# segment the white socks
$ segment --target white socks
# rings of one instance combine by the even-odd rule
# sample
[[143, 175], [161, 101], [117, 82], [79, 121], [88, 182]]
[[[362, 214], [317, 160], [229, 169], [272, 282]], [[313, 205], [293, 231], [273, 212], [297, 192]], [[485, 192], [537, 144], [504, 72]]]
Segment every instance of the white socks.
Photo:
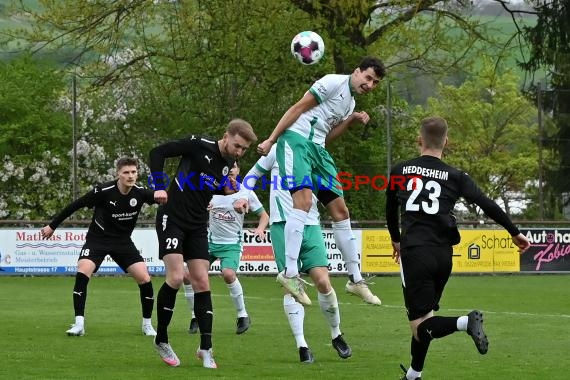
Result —
[[285, 247], [286, 263], [285, 262], [286, 270], [285, 276], [290, 278], [299, 275], [297, 264], [297, 262], [303, 238], [305, 223], [307, 219], [308, 213], [302, 210], [297, 209], [293, 209], [289, 214], [286, 222], [284, 228]]
[[334, 289], [330, 289], [332, 290], [327, 294], [318, 293], [318, 298], [321, 311], [330, 326], [332, 340], [341, 334], [340, 327], [340, 313], [339, 313], [337, 297]]
[[191, 312], [192, 318], [195, 318], [194, 307], [194, 292], [191, 284], [189, 285], [183, 284], [184, 289], [184, 293], [189, 309]]
[[333, 222], [332, 225], [336, 244], [342, 255], [343, 261], [345, 262], [349, 276], [354, 283], [361, 282], [362, 277], [359, 266], [360, 260], [358, 256], [358, 250], [355, 237], [351, 228], [350, 218], [337, 222]]
[[[290, 295], [285, 295], [283, 301], [284, 310], [289, 322], [291, 329], [296, 341], [297, 347], [308, 347], [304, 337], [304, 329], [303, 325], [305, 312], [304, 307], [299, 303]], [[318, 298], [321, 311], [330, 326], [331, 338], [333, 339], [340, 335], [341, 335], [340, 326], [340, 315], [338, 307], [338, 303], [335, 291], [333, 288], [329, 294], [318, 293]]]
[[[248, 315], [245, 306], [243, 294], [243, 290], [241, 284], [237, 278], [232, 284], [226, 284], [229, 290], [231, 298], [233, 302], [236, 309], [238, 318], [241, 317], [247, 317]], [[184, 294], [188, 304], [188, 306], [192, 314], [192, 318], [195, 318], [194, 307], [194, 293], [192, 285], [188, 285], [184, 284]]]
[[412, 369], [411, 366], [410, 366], [406, 374], [406, 378], [409, 379], [414, 379], [421, 378], [422, 371], [418, 372]]
[[303, 306], [294, 299], [291, 295], [286, 294], [283, 299], [284, 312], [288, 319], [291, 330], [295, 338], [297, 347], [308, 347], [307, 343], [304, 337], [304, 325], [303, 327], [305, 311]]
[[84, 326], [84, 316], [75, 316], [75, 324], [79, 325]]
[[468, 317], [466, 316], [462, 316], [457, 319], [457, 330], [460, 331], [467, 331], [468, 319]]
[[245, 306], [242, 287], [240, 282], [237, 278], [234, 282], [230, 284], [226, 284], [230, 292], [231, 297], [237, 312], [237, 318], [243, 317], [247, 317], [248, 315], [246, 311]]

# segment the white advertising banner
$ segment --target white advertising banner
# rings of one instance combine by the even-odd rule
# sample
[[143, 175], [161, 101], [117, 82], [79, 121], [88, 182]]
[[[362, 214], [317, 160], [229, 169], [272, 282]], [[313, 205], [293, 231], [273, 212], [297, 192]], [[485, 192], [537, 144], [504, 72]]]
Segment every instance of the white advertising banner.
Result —
[[[87, 229], [57, 229], [52, 237], [48, 240], [42, 240], [39, 229], [21, 228], [23, 229], [0, 229], [0, 275], [7, 274], [35, 275], [58, 274], [74, 274], [80, 251], [85, 241]], [[277, 270], [271, 246], [271, 238], [268, 230], [266, 239], [262, 240], [254, 236], [252, 231], [244, 230], [244, 249], [238, 273], [276, 274]], [[153, 274], [159, 274], [164, 273], [164, 263], [158, 259], [158, 245], [155, 231], [151, 229], [135, 229], [132, 236], [134, 242], [148, 266], [149, 272]], [[334, 241], [332, 230], [323, 230], [324, 237], [329, 259], [331, 273], [346, 273], [346, 268]], [[109, 256], [99, 268], [98, 274], [119, 274], [124, 273]], [[362, 233], [359, 229], [354, 231], [359, 248], [362, 244]], [[210, 273], [216, 273], [220, 271], [219, 262], [213, 262]]]

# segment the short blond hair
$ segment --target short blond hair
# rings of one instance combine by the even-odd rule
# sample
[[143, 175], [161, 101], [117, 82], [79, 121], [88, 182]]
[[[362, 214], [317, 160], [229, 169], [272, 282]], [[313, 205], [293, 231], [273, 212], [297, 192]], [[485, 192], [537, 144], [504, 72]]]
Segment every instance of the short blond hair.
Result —
[[226, 129], [226, 133], [231, 136], [239, 135], [240, 136], [250, 143], [253, 143], [257, 141], [257, 136], [256, 136], [252, 127], [250, 123], [242, 119], [236, 118], [230, 121]]

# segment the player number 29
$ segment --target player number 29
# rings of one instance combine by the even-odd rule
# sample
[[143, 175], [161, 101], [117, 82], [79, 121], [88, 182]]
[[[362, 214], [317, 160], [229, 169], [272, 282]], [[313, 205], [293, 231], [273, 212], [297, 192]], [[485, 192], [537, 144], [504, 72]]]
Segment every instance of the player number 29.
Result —
[[176, 249], [178, 246], [178, 239], [176, 238], [167, 238], [166, 241], [166, 248], [169, 249]]
[[[420, 204], [423, 211], [428, 214], [436, 214], [439, 210], [439, 197], [441, 193], [441, 186], [437, 181], [429, 180], [424, 187], [423, 181], [419, 178], [412, 178], [407, 184], [407, 190], [412, 192], [406, 203], [406, 211], [420, 211]], [[428, 197], [430, 202], [423, 201], [415, 203], [419, 194], [425, 188], [428, 192]]]

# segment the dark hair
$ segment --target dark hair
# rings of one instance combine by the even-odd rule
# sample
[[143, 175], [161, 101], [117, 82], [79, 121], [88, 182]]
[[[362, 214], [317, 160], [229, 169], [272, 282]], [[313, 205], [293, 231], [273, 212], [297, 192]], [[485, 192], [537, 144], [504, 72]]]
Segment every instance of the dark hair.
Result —
[[256, 136], [250, 123], [242, 119], [237, 118], [231, 120], [228, 125], [226, 129], [226, 133], [231, 136], [239, 135], [247, 141], [247, 142], [252, 143], [257, 141], [257, 136]]
[[125, 166], [134, 166], [138, 168], [138, 161], [136, 158], [128, 157], [123, 157], [119, 159], [118, 160], [116, 164], [116, 170], [119, 171], [120, 171], [121, 168]]
[[362, 59], [362, 60], [358, 66], [361, 71], [364, 71], [369, 68], [373, 68], [374, 71], [379, 78], [382, 79], [385, 77], [386, 73], [386, 69], [383, 63], [380, 59], [371, 56], [367, 56]]
[[447, 136], [448, 127], [447, 123], [445, 119], [437, 116], [434, 116], [425, 118], [421, 121], [420, 134], [421, 135], [424, 147], [432, 149], [443, 149], [445, 145], [445, 141]]

